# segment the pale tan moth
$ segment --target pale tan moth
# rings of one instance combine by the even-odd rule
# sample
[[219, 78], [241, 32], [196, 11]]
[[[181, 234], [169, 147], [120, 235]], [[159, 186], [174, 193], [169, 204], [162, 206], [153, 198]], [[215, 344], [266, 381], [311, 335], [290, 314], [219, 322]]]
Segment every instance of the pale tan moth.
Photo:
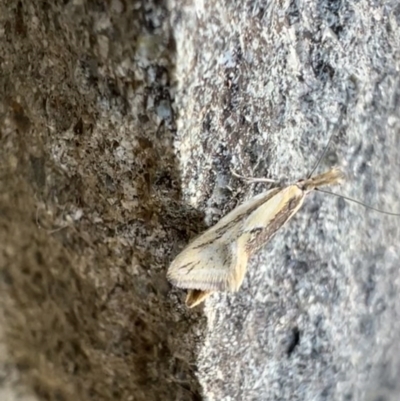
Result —
[[[327, 172], [301, 180], [291, 185], [274, 188], [260, 194], [243, 203], [230, 212], [217, 223], [195, 239], [172, 261], [167, 273], [168, 280], [177, 287], [189, 290], [186, 299], [186, 305], [191, 308], [199, 304], [213, 292], [218, 291], [226, 291], [235, 292], [241, 287], [246, 271], [249, 258], [254, 251], [266, 244], [281, 227], [300, 209], [307, 194], [320, 187], [338, 184], [345, 176], [339, 168], [333, 168]], [[363, 205], [376, 211], [398, 216], [399, 214], [384, 212], [343, 196], [343, 198]], [[254, 181], [273, 181], [266, 179], [253, 179]], [[324, 155], [322, 155], [313, 171], [315, 170]]]

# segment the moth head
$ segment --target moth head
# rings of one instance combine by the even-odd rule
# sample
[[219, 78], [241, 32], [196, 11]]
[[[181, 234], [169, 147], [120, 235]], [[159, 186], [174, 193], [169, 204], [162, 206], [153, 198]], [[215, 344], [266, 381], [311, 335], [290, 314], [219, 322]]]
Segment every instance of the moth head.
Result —
[[344, 172], [338, 167], [334, 167], [326, 172], [306, 179], [299, 180], [296, 185], [301, 189], [306, 192], [314, 190], [322, 186], [328, 186], [340, 184], [345, 178]]

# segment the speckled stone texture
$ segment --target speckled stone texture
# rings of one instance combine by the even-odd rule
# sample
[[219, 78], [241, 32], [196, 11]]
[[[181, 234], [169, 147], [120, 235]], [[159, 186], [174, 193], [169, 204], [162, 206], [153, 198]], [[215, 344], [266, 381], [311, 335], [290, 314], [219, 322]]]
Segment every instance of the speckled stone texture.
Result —
[[[239, 189], [248, 196], [263, 188], [250, 189], [231, 177], [230, 166], [247, 175], [295, 180], [304, 177], [312, 168], [332, 133], [334, 137], [320, 171], [334, 164], [344, 167], [348, 180], [337, 192], [388, 210], [400, 211], [400, 141], [399, 128], [400, 8], [396, 3], [323, 1], [262, 2], [258, 1], [236, 2], [175, 2], [172, 19], [177, 45], [177, 147], [180, 157], [183, 190], [189, 203], [206, 212], [209, 225], [237, 203]], [[398, 400], [397, 383], [400, 377], [399, 350], [400, 219], [380, 215], [326, 194], [312, 194], [301, 211], [272, 241], [253, 257], [241, 290], [236, 294], [214, 295], [204, 308], [208, 321], [206, 338], [197, 363], [205, 398], [211, 400]]]
[[397, 401], [400, 396], [400, 287], [400, 218], [384, 216], [328, 194], [312, 193], [294, 219], [252, 258], [243, 286], [237, 294], [214, 294], [203, 307], [188, 311], [183, 304], [184, 292], [170, 287], [164, 275], [170, 261], [188, 241], [245, 199], [265, 189], [265, 185], [247, 185], [231, 175], [231, 168], [247, 176], [264, 176], [290, 182], [308, 175], [332, 134], [332, 141], [318, 172], [337, 164], [345, 170], [348, 181], [334, 191], [383, 209], [400, 212], [400, 7], [397, 1], [194, 1], [60, 0], [51, 2], [0, 0], [0, 401], [161, 400], [296, 400]]

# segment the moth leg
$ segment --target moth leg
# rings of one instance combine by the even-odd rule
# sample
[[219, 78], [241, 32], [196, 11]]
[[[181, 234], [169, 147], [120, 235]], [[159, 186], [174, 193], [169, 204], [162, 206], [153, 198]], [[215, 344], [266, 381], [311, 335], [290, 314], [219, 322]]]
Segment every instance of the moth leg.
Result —
[[259, 182], [268, 183], [278, 183], [278, 181], [276, 180], [266, 178], [248, 177], [241, 175], [237, 173], [232, 169], [231, 170], [232, 175], [249, 183], [261, 183]]
[[213, 291], [192, 290], [189, 290], [187, 294], [185, 302], [187, 307], [191, 308], [203, 302], [208, 296], [212, 294]]

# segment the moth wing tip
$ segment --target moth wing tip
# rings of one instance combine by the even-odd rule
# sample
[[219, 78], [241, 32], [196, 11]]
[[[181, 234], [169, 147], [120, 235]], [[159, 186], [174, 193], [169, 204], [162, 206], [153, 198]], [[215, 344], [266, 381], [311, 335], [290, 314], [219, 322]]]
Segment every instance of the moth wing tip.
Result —
[[186, 297], [185, 303], [188, 308], [192, 308], [198, 305], [204, 301], [208, 296], [210, 296], [213, 291], [193, 290], [189, 290]]

